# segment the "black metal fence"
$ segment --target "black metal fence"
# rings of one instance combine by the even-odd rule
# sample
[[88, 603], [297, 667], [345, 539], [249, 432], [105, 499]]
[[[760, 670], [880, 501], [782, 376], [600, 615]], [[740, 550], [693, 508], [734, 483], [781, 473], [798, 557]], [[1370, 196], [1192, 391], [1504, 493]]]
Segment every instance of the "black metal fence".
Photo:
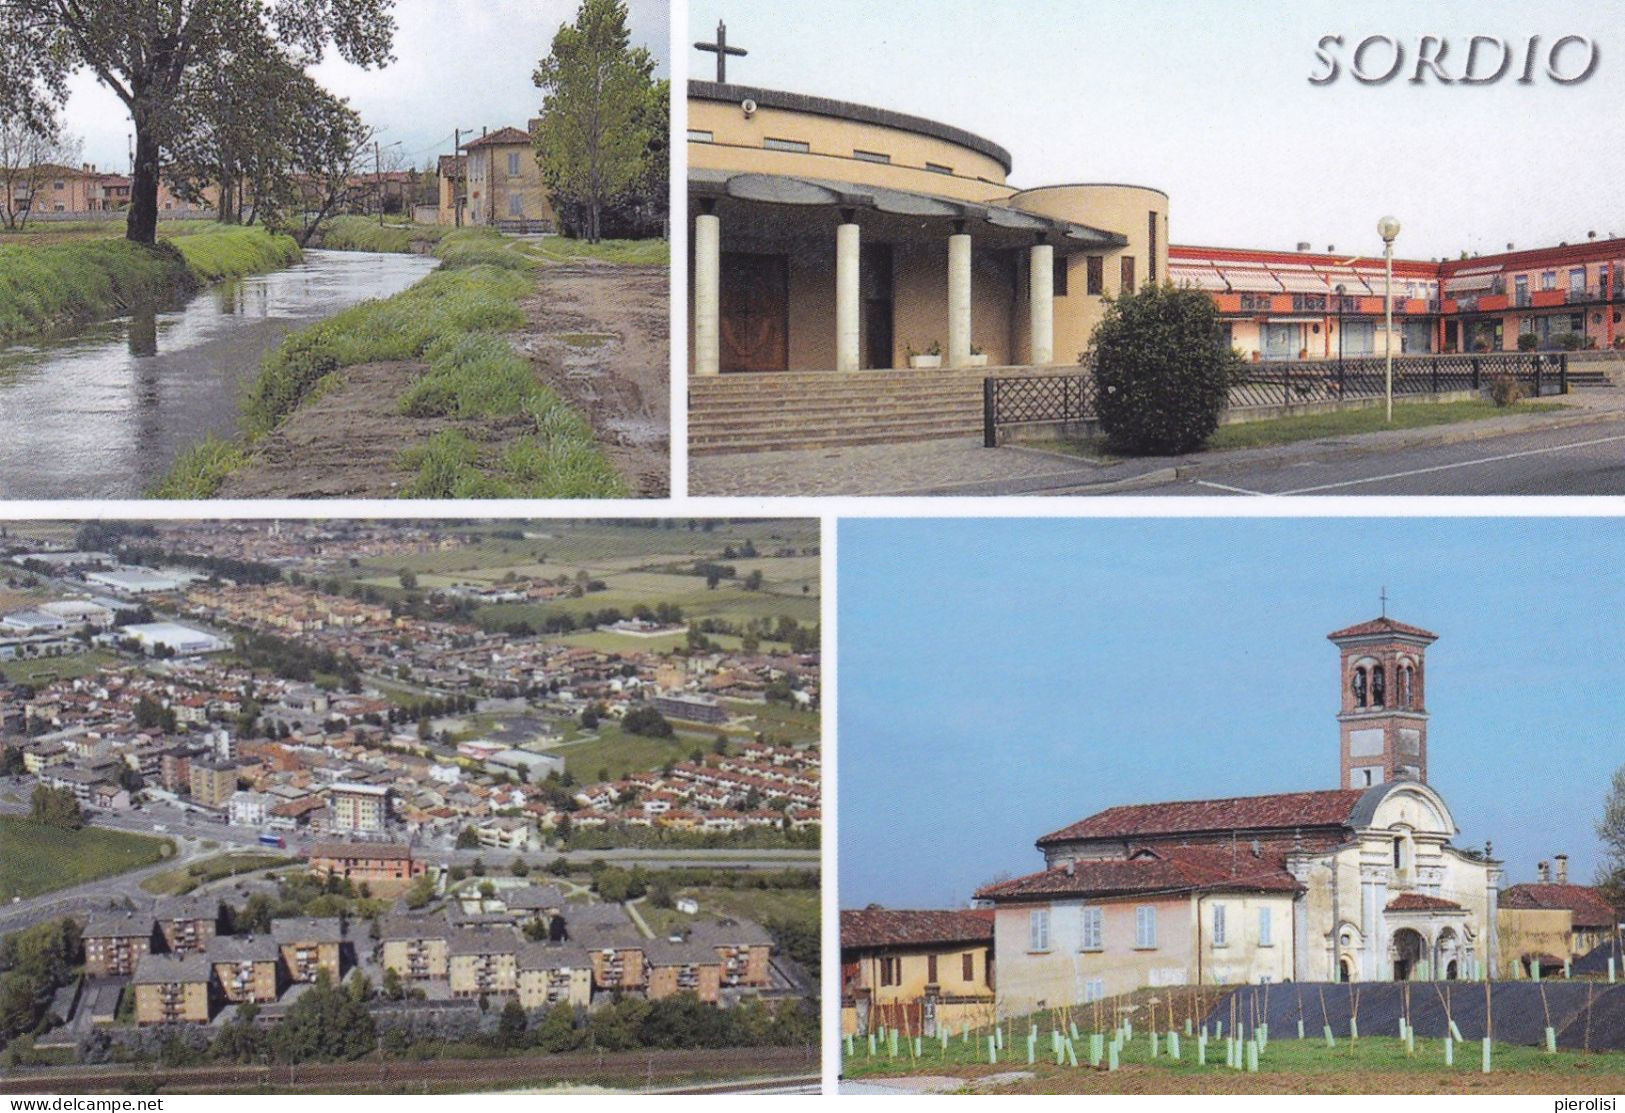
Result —
[[[1352, 360], [1275, 361], [1247, 364], [1231, 380], [1229, 409], [1265, 406], [1284, 406], [1386, 397], [1386, 360], [1381, 357], [1360, 357]], [[1515, 379], [1529, 396], [1567, 393], [1568, 353], [1490, 353], [1486, 354], [1396, 357], [1393, 362], [1393, 393], [1395, 397], [1479, 390], [1503, 375]]]
[[1027, 424], [1086, 421], [1095, 417], [1096, 385], [1091, 371], [1077, 374], [992, 377], [984, 378], [984, 445], [997, 448], [998, 431], [1001, 427]]
[[[1387, 360], [1378, 356], [1342, 360], [1272, 361], [1244, 365], [1231, 379], [1227, 409], [1234, 410], [1385, 398], [1387, 391]], [[1479, 391], [1503, 375], [1516, 380], [1527, 396], [1568, 394], [1568, 353], [1490, 353], [1472, 355], [1404, 356], [1393, 359], [1393, 396], [1399, 397], [1427, 395], [1455, 391]], [[1020, 425], [1084, 422], [1096, 418], [1096, 384], [1091, 370], [1073, 374], [987, 377], [983, 382], [984, 445], [996, 448], [1000, 429]]]

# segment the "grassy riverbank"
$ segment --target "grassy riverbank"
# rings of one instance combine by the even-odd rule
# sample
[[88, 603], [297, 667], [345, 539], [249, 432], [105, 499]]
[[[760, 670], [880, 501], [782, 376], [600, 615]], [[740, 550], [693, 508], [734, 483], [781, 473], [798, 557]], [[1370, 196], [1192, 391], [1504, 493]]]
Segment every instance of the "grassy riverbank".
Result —
[[[416, 374], [397, 402], [402, 419], [437, 419], [474, 426], [512, 425], [517, 433], [498, 444], [480, 443], [456, 423], [435, 433], [424, 445], [402, 452], [398, 462], [407, 476], [400, 493], [405, 497], [499, 498], [613, 497], [625, 494], [625, 486], [596, 444], [591, 427], [538, 378], [530, 362], [514, 350], [505, 335], [525, 324], [522, 302], [535, 288], [529, 272], [536, 265], [487, 229], [461, 229], [439, 234], [433, 253], [444, 263], [440, 269], [397, 296], [359, 304], [290, 337], [267, 357], [244, 402], [243, 446], [210, 438], [187, 452], [153, 493], [164, 498], [211, 498], [231, 472], [252, 465], [254, 443], [274, 432], [303, 405], [342, 385], [344, 369], [364, 364], [398, 363], [415, 365]], [[358, 229], [352, 220], [338, 226], [347, 243]], [[366, 250], [380, 250], [380, 240], [367, 240]]]
[[0, 342], [118, 314], [143, 301], [158, 301], [185, 293], [211, 281], [276, 269], [299, 260], [300, 252], [292, 238], [267, 234], [263, 229], [207, 225], [147, 248], [116, 237], [39, 246], [0, 243]]
[[344, 215], [334, 218], [325, 225], [320, 236], [320, 245], [326, 249], [404, 253], [429, 249], [453, 229], [447, 226], [415, 224], [411, 225], [381, 224], [370, 216]]

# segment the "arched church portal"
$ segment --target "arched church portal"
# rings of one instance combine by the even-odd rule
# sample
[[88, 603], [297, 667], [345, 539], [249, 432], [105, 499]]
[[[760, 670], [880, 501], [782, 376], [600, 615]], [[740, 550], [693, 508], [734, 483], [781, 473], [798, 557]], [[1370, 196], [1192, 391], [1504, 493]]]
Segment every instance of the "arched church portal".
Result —
[[1419, 976], [1421, 965], [1428, 953], [1427, 942], [1418, 931], [1410, 928], [1401, 928], [1394, 933], [1391, 950], [1393, 957], [1393, 976], [1395, 981], [1405, 981]]

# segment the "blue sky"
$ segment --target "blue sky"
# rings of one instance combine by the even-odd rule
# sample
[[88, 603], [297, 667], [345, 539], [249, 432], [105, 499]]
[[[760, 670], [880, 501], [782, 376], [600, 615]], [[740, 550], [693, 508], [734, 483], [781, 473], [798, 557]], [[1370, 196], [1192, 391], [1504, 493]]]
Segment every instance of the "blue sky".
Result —
[[[710, 38], [720, 17], [749, 57], [729, 60], [729, 80], [879, 105], [953, 123], [1001, 143], [1013, 152], [1017, 185], [1109, 180], [1154, 186], [1170, 192], [1172, 243], [1292, 249], [1299, 240], [1352, 253], [1381, 254], [1375, 223], [1389, 209], [1405, 224], [1397, 251], [1418, 258], [1582, 240], [1588, 231], [1625, 233], [1619, 202], [1625, 147], [1603, 139], [1602, 122], [1617, 118], [1625, 87], [1625, 7], [1532, 0], [1368, 0], [1359, 4], [1270, 0], [892, 0], [782, 0], [774, 3], [691, 0], [690, 39]], [[1495, 86], [1359, 85], [1345, 75], [1355, 44], [1376, 32], [1402, 38], [1413, 63], [1421, 34], [1448, 37], [1447, 71], [1455, 75], [1471, 35], [1498, 36], [1520, 46], [1537, 33], [1548, 46], [1568, 33], [1591, 36], [1601, 47], [1600, 67], [1587, 82], [1566, 88], [1544, 81], [1518, 86], [1523, 54]], [[1328, 33], [1346, 37], [1344, 77], [1328, 87], [1311, 86], [1316, 44]], [[693, 75], [714, 78], [714, 60], [688, 50]]]
[[1387, 586], [1390, 615], [1439, 634], [1428, 654], [1430, 780], [1453, 809], [1463, 846], [1492, 840], [1512, 882], [1534, 880], [1535, 862], [1566, 850], [1575, 880], [1589, 881], [1599, 858], [1594, 829], [1608, 776], [1625, 761], [1625, 657], [1618, 649], [1625, 624], [1625, 523], [1617, 519], [844, 520], [839, 531], [839, 861], [841, 906], [961, 907], [980, 883], [1041, 868], [1035, 838], [1110, 805], [1338, 787], [1338, 656], [1325, 634], [1379, 614], [1379, 589]]

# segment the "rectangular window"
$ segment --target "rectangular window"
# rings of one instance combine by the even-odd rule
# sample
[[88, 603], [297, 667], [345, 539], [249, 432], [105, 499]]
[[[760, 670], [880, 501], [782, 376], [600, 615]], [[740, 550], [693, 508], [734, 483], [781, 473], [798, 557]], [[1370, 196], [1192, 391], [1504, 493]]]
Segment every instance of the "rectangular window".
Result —
[[936, 984], [938, 980], [938, 960], [936, 955], [929, 955], [927, 958], [927, 982], [930, 984]]
[[1585, 286], [1585, 271], [1583, 267], [1572, 268], [1569, 273], [1569, 288], [1575, 290], [1582, 290]]
[[769, 137], [764, 139], [763, 143], [764, 149], [799, 153], [807, 153], [811, 150], [809, 143], [805, 141]]
[[1082, 909], [1081, 930], [1081, 950], [1103, 950], [1103, 908], [1096, 906], [1086, 906]]
[[899, 960], [894, 957], [882, 957], [880, 961], [880, 982], [882, 987], [900, 984], [899, 969]]
[[876, 163], [888, 164], [892, 161], [890, 155], [885, 153], [854, 149], [853, 153], [853, 157], [859, 160]]
[[1542, 290], [1549, 291], [1556, 289], [1556, 271], [1547, 271], [1542, 274]]
[[1153, 284], [1157, 281], [1156, 262], [1158, 251], [1158, 215], [1154, 210], [1148, 213], [1148, 257], [1147, 280]]
[[1156, 947], [1156, 910], [1154, 906], [1137, 906], [1136, 911], [1136, 948], [1148, 949]]
[[1130, 294], [1134, 292], [1136, 285], [1136, 270], [1134, 257], [1125, 255], [1121, 259], [1121, 293]]
[[1213, 910], [1212, 941], [1214, 946], [1226, 946], [1227, 938], [1226, 906], [1222, 904], [1214, 904]]
[[523, 199], [522, 195], [516, 193], [509, 196], [509, 215], [519, 217], [524, 215], [523, 208]]
[[927, 162], [924, 167], [928, 171], [948, 175], [953, 174], [953, 168], [942, 164]]
[[1029, 914], [1029, 950], [1037, 952], [1049, 950], [1049, 920], [1050, 910], [1046, 908], [1032, 909]]
[[1064, 257], [1056, 257], [1053, 261], [1053, 277], [1052, 281], [1054, 297], [1067, 297], [1068, 269], [1068, 260]]
[[974, 972], [975, 958], [974, 953], [968, 952], [962, 956], [962, 980], [968, 983], [974, 982], [975, 978]]
[[1087, 293], [1092, 296], [1099, 296], [1104, 294], [1104, 257], [1092, 255], [1087, 257]]
[[1272, 931], [1272, 910], [1266, 907], [1259, 909], [1259, 945], [1268, 946], [1273, 944]]
[[714, 133], [709, 130], [689, 129], [687, 133], [688, 140], [692, 142], [700, 142], [709, 143], [714, 141]]
[[521, 173], [521, 155], [517, 152], [512, 152], [508, 154], [508, 176], [519, 176]]
[[1100, 978], [1087, 979], [1084, 984], [1083, 1003], [1087, 1003], [1104, 999], [1105, 995], [1104, 980]]

